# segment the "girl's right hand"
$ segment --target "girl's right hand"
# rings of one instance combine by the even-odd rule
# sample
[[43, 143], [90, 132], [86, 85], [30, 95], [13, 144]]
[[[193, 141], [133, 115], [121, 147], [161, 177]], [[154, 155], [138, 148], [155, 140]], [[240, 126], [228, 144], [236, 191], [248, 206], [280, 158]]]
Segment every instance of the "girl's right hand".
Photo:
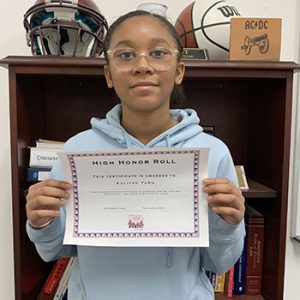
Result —
[[41, 181], [29, 187], [28, 193], [26, 197], [26, 212], [29, 223], [32, 227], [41, 228], [46, 224], [52, 219], [56, 217], [60, 216], [60, 208], [64, 206], [64, 200], [69, 199], [69, 194], [67, 190], [71, 189], [72, 185], [68, 182], [50, 179], [49, 180]]

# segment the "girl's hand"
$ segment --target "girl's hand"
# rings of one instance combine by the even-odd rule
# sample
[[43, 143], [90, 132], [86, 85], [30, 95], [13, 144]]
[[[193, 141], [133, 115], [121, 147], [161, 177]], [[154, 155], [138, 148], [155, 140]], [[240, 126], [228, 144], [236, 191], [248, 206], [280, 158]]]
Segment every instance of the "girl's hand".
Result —
[[239, 223], [243, 219], [245, 211], [245, 200], [242, 194], [240, 189], [227, 179], [221, 178], [209, 178], [203, 180], [203, 191], [208, 194], [208, 204], [211, 209], [228, 223], [235, 225]]
[[46, 224], [52, 219], [60, 215], [60, 209], [64, 204], [64, 199], [69, 199], [69, 193], [66, 191], [72, 188], [72, 185], [68, 183], [63, 181], [53, 180], [46, 180], [37, 183], [29, 187], [28, 193], [26, 197], [26, 212], [28, 220], [31, 226], [37, 228], [42, 228]]

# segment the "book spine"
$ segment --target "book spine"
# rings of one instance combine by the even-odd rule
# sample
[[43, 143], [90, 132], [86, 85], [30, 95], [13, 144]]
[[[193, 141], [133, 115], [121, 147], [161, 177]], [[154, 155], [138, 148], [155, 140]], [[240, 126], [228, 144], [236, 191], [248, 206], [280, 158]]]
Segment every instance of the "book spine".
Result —
[[69, 278], [70, 278], [72, 267], [73, 266], [75, 261], [75, 257], [71, 257], [67, 266], [64, 272], [63, 276], [62, 276], [55, 294], [53, 300], [62, 300], [67, 290]]
[[225, 278], [225, 273], [223, 274], [216, 274], [216, 277], [214, 291], [217, 292], [224, 292]]
[[27, 169], [27, 174], [26, 181], [29, 183], [35, 183], [39, 181], [45, 180], [49, 178], [51, 168], [44, 168], [30, 167], [28, 168]]
[[210, 280], [210, 279], [211, 273], [210, 275], [211, 272], [206, 270], [205, 273], [209, 280]]
[[53, 294], [59, 282], [59, 281], [63, 274], [65, 269], [68, 264], [69, 260], [69, 258], [59, 258], [54, 265], [43, 288], [44, 293], [47, 294]]
[[36, 148], [31, 148], [30, 150], [30, 154], [29, 167], [52, 167], [56, 160], [57, 161], [58, 159], [57, 152], [62, 151], [60, 150], [44, 150]]
[[246, 280], [246, 294], [251, 295], [256, 295], [261, 294], [262, 278], [263, 257], [264, 237], [264, 221], [263, 216], [257, 216], [249, 216], [247, 224], [247, 257]]
[[243, 165], [235, 165], [235, 168], [237, 176], [239, 186], [242, 191], [248, 191], [249, 189], [248, 183], [247, 180], [245, 173], [245, 170]]
[[211, 272], [210, 279], [210, 281], [212, 285], [213, 289], [215, 289], [216, 277], [216, 273], [215, 272]]
[[246, 270], [247, 262], [246, 258], [247, 244], [247, 240], [245, 237], [243, 250], [241, 255], [237, 262], [235, 263], [234, 270], [234, 283], [233, 294], [236, 295], [241, 295], [245, 294], [246, 290]]
[[234, 265], [229, 269], [228, 274], [228, 280], [227, 293], [227, 297], [231, 298], [233, 296], [233, 292], [234, 278]]

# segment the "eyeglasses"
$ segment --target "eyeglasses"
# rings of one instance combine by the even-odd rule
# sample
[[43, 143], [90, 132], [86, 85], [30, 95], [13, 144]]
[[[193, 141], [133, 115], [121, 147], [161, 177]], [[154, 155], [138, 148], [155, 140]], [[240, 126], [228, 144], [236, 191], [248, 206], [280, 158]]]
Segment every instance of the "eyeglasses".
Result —
[[147, 51], [143, 51], [139, 52], [132, 48], [117, 48], [113, 50], [108, 50], [107, 54], [111, 59], [113, 65], [118, 69], [124, 71], [128, 71], [132, 70], [135, 65], [140, 61], [141, 57], [144, 57], [149, 65], [156, 71], [165, 71], [169, 69], [171, 64], [174, 59], [178, 54], [178, 49], [172, 49], [160, 47], [156, 47]]

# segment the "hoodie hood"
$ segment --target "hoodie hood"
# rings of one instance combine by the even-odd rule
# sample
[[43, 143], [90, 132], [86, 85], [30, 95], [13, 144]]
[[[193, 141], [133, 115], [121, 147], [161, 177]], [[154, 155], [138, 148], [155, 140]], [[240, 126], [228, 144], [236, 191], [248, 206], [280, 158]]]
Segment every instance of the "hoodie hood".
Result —
[[107, 113], [105, 119], [95, 118], [91, 118], [91, 125], [93, 130], [98, 131], [110, 138], [118, 142], [122, 148], [149, 147], [181, 147], [186, 141], [191, 139], [203, 131], [203, 129], [199, 124], [199, 119], [196, 112], [192, 109], [171, 109], [170, 114], [172, 118], [178, 120], [179, 123], [156, 137], [146, 145], [142, 144], [139, 140], [127, 133], [120, 123], [121, 109], [121, 105], [119, 104]]

